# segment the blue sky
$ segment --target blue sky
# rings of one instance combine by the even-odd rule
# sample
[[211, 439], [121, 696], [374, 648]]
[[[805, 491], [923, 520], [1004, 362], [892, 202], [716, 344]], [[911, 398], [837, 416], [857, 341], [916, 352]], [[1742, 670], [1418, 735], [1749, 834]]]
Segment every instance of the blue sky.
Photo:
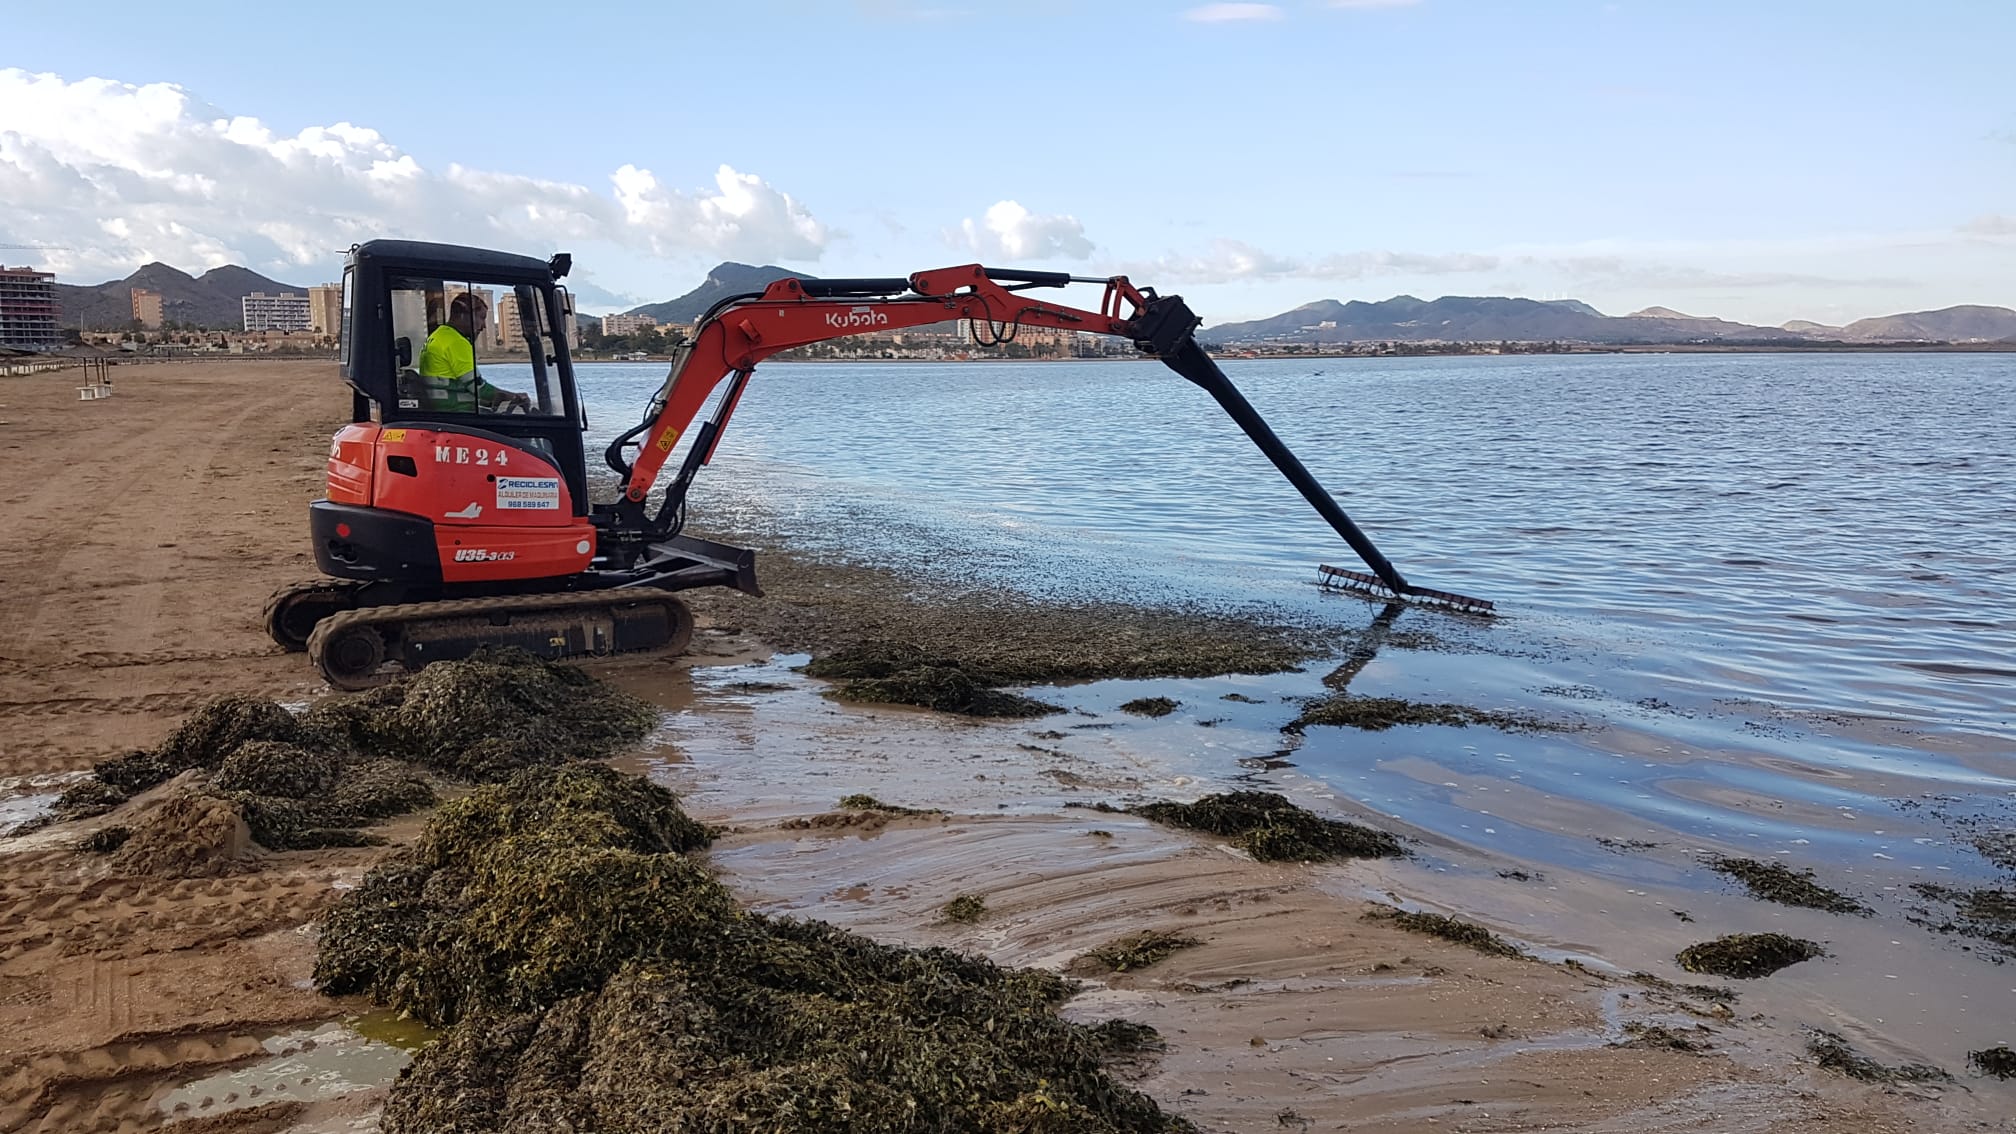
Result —
[[604, 308], [677, 295], [720, 258], [771, 260], [821, 275], [892, 274], [975, 259], [1110, 273], [1186, 294], [1210, 322], [1260, 316], [1315, 299], [1457, 294], [1576, 296], [1616, 314], [1653, 304], [1750, 321], [1838, 320], [1963, 302], [2016, 305], [2016, 3], [1825, 3], [1448, 0], [1194, 4], [863, 0], [859, 3], [306, 5], [98, 4], [88, 24], [55, 5], [15, 6], [0, 54], [0, 242], [63, 244], [37, 256], [79, 283], [120, 275], [148, 257], [195, 269], [231, 259], [299, 284], [330, 276], [346, 243], [373, 232], [575, 253], [588, 306]]

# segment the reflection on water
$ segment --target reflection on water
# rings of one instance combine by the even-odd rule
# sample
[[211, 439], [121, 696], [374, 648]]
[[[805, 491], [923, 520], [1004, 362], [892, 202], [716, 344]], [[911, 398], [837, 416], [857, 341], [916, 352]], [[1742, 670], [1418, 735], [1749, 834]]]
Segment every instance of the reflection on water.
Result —
[[[2016, 799], [2016, 486], [2016, 355], [1782, 354], [1227, 362], [1225, 369], [1411, 580], [1495, 600], [1505, 617], [1489, 627], [1410, 609], [1393, 630], [1432, 633], [1444, 650], [1387, 648], [1363, 661], [1352, 691], [1545, 712], [1594, 724], [1582, 732], [1517, 736], [1434, 727], [1364, 733], [1315, 728], [1287, 760], [1359, 800], [1455, 840], [1555, 858], [1594, 831], [1643, 826], [1645, 840], [1704, 839], [1882, 872], [1981, 867], [1926, 817], [1899, 813], [1889, 801], [1930, 795]], [[1257, 605], [1364, 627], [1379, 607], [1315, 592], [1315, 563], [1350, 563], [1348, 550], [1204, 395], [1154, 363], [842, 364], [773, 367], [759, 374], [692, 502], [702, 525], [776, 532], [798, 547], [1051, 595]], [[1315, 695], [1324, 668], [1257, 686], [1270, 707], [1215, 703], [1212, 754], [1279, 763], [1281, 695]], [[655, 365], [583, 368], [594, 432], [605, 438], [629, 425], [663, 374]]]

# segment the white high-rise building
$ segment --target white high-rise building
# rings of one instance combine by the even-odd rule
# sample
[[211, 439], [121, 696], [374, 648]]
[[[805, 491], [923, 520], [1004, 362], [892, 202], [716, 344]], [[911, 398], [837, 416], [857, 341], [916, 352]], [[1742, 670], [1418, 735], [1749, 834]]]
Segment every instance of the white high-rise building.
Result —
[[241, 298], [241, 309], [245, 331], [277, 331], [288, 332], [313, 330], [313, 319], [309, 297], [290, 292], [284, 292], [276, 296], [270, 296], [258, 291]]

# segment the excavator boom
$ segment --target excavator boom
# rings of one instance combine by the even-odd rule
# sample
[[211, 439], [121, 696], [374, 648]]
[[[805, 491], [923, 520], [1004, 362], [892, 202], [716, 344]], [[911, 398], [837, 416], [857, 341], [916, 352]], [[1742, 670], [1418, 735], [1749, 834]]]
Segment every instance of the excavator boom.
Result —
[[[1210, 395], [1371, 569], [1371, 575], [1324, 566], [1320, 580], [1327, 586], [1476, 613], [1492, 613], [1490, 601], [1409, 584], [1278, 436], [1193, 337], [1200, 321], [1179, 296], [1162, 297], [1119, 276], [1099, 280], [1056, 273], [1010, 272], [971, 264], [916, 273], [906, 279], [777, 280], [763, 291], [720, 301], [698, 322], [691, 343], [681, 349], [647, 419], [610, 446], [609, 463], [623, 475], [621, 508], [637, 519], [666, 461], [722, 381], [734, 377], [731, 387], [692, 445], [655, 521], [661, 535], [677, 534], [687, 488], [700, 465], [708, 463], [758, 363], [788, 349], [858, 334], [892, 331], [963, 319], [983, 346], [1010, 341], [1023, 325], [1125, 337]], [[1041, 301], [1027, 294], [1030, 289], [1066, 286], [1072, 283], [1102, 283], [1105, 292], [1098, 311]], [[642, 435], [635, 462], [624, 461], [621, 450]]]

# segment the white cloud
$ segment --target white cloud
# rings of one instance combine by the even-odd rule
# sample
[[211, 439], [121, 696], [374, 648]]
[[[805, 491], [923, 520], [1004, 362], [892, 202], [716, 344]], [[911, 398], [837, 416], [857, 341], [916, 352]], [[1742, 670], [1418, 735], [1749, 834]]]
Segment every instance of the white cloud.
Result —
[[602, 240], [644, 247], [659, 255], [714, 255], [748, 259], [817, 259], [829, 239], [828, 231], [801, 203], [755, 176], [721, 165], [712, 190], [684, 191], [663, 185], [650, 171], [626, 164], [612, 175], [612, 190], [454, 164], [432, 171], [374, 130], [349, 123], [309, 127], [290, 137], [279, 135], [255, 118], [228, 115], [173, 84], [135, 86], [97, 78], [69, 82], [55, 75], [0, 68], [0, 240], [69, 246], [42, 256], [44, 265], [72, 278], [118, 274], [151, 259], [196, 271], [228, 262], [274, 270], [331, 263], [337, 250], [372, 236], [398, 236], [543, 249], [562, 242]]
[[1381, 276], [1462, 274], [1495, 270], [1501, 262], [1497, 256], [1466, 253], [1436, 254], [1383, 251], [1361, 251], [1313, 257], [1286, 256], [1267, 252], [1241, 241], [1220, 238], [1200, 253], [1167, 255], [1151, 261], [1126, 266], [1123, 271], [1135, 279], [1155, 285], [1161, 282], [1210, 284], [1293, 279], [1339, 281]]
[[1959, 231], [1967, 235], [1995, 237], [2000, 236], [2016, 236], [2016, 216], [2005, 216], [1997, 214], [1988, 214], [1973, 219], [1960, 227]]
[[972, 249], [984, 257], [999, 257], [1016, 260], [1040, 260], [1058, 258], [1085, 259], [1094, 248], [1077, 218], [1067, 215], [1036, 215], [1015, 201], [1003, 200], [990, 207], [981, 220], [965, 219], [958, 230], [946, 234], [953, 244]]
[[1184, 19], [1194, 22], [1272, 21], [1283, 18], [1284, 12], [1277, 5], [1262, 3], [1212, 3], [1189, 9], [1184, 14]]

